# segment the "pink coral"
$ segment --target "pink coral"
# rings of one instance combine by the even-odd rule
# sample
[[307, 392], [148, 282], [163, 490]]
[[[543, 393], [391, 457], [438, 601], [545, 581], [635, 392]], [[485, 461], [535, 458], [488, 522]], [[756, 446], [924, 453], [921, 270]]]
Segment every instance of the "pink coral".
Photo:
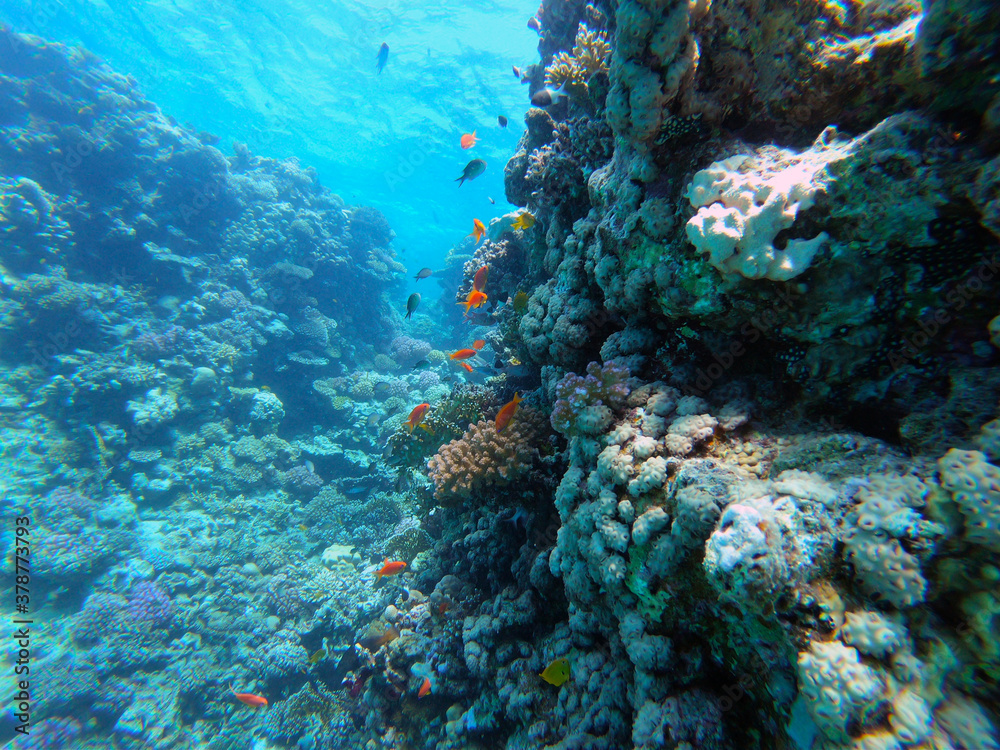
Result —
[[427, 342], [403, 335], [395, 338], [390, 342], [390, 356], [399, 364], [405, 367], [411, 366], [420, 360], [426, 357], [431, 350], [431, 345]]
[[505, 485], [524, 475], [532, 466], [537, 452], [536, 447], [544, 429], [544, 418], [531, 408], [522, 406], [509, 425], [502, 433], [498, 433], [493, 420], [482, 420], [470, 426], [461, 437], [442, 446], [436, 455], [429, 460], [428, 466], [435, 489], [435, 499], [471, 498], [473, 493], [488, 486]]
[[594, 406], [604, 406], [613, 410], [623, 408], [630, 392], [628, 381], [630, 374], [626, 367], [610, 362], [602, 366], [592, 361], [587, 367], [587, 376], [580, 376], [568, 372], [556, 386], [556, 400], [550, 420], [553, 428], [566, 435], [573, 435], [581, 431], [579, 421], [586, 408]]

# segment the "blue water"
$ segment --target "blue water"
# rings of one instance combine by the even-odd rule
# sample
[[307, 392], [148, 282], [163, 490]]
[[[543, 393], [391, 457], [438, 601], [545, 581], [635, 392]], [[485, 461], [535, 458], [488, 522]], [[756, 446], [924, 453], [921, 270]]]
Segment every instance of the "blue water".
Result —
[[[256, 154], [281, 158], [293, 156], [316, 169], [323, 184], [349, 202], [374, 206], [385, 214], [397, 235], [395, 250], [415, 272], [425, 265], [438, 268], [447, 250], [472, 229], [472, 217], [487, 220], [504, 212], [503, 167], [523, 129], [521, 120], [529, 104], [526, 90], [512, 77], [511, 66], [533, 62], [539, 37], [525, 25], [536, 6], [531, 0], [500, 2], [301, 2], [177, 1], [109, 2], [8, 0], [0, 10], [0, 18], [17, 30], [69, 44], [80, 44], [138, 82], [146, 96], [179, 121], [219, 136], [226, 152], [233, 141], [245, 142]], [[482, 177], [461, 187], [454, 181], [470, 158], [484, 158], [490, 166]], [[375, 58], [382, 41], [390, 46], [389, 62], [382, 75], [376, 75]], [[460, 135], [477, 130], [478, 144], [468, 151], [459, 148]], [[432, 299], [438, 289], [425, 283], [416, 288]], [[500, 113], [510, 120], [507, 130], [497, 126]]]

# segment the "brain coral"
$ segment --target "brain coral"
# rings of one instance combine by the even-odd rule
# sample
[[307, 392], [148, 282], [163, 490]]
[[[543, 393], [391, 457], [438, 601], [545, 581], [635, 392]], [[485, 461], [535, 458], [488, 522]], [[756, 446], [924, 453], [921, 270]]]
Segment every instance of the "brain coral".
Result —
[[532, 465], [538, 442], [542, 435], [545, 424], [544, 418], [531, 408], [522, 406], [503, 433], [498, 433], [493, 420], [482, 420], [470, 426], [461, 437], [442, 446], [427, 464], [435, 489], [435, 498], [470, 498], [475, 491], [486, 486], [507, 484], [525, 473]]

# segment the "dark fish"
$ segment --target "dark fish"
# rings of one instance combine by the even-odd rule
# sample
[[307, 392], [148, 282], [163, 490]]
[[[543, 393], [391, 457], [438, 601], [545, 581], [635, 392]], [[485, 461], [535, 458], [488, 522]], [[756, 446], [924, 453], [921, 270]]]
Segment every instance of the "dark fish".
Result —
[[454, 181], [459, 181], [461, 187], [464, 181], [474, 179], [483, 173], [487, 166], [485, 161], [481, 159], [474, 159], [466, 165], [461, 176]]
[[335, 690], [344, 688], [349, 686], [343, 684], [343, 680], [347, 677], [347, 674], [355, 670], [361, 664], [353, 644], [341, 655], [330, 681]]
[[495, 200], [491, 197], [488, 196], [488, 201], [489, 199], [490, 203], [495, 205]]
[[387, 64], [389, 53], [389, 47], [384, 41], [380, 47], [379, 51], [377, 54], [376, 63], [377, 73], [381, 74]]
[[430, 367], [430, 363], [427, 359], [423, 359], [414, 364], [412, 368], [414, 370], [422, 370]]
[[432, 275], [433, 272], [432, 269], [426, 267], [422, 268], [414, 278], [414, 279], [419, 280], [424, 279]]
[[536, 92], [531, 98], [531, 104], [536, 107], [545, 108], [557, 103], [562, 98], [569, 98], [565, 90], [565, 82], [559, 88], [554, 90], [547, 88], [542, 89]]
[[375, 384], [373, 388], [374, 395], [379, 398], [383, 398], [388, 396], [391, 390], [391, 387], [389, 383], [382, 381]]
[[382, 457], [386, 460], [390, 459], [393, 455], [394, 449], [394, 445], [391, 441], [387, 441], [382, 453]]
[[421, 296], [419, 293], [414, 293], [409, 296], [407, 303], [407, 313], [404, 318], [409, 319], [420, 304]]
[[487, 327], [496, 325], [497, 321], [491, 312], [470, 312], [466, 316], [472, 325], [485, 326]]
[[378, 426], [382, 420], [382, 415], [378, 413], [372, 413], [367, 417], [366, 422], [366, 426], [370, 428]]
[[501, 128], [506, 128], [508, 124], [508, 119], [502, 115], [498, 115], [497, 119], [498, 123]]

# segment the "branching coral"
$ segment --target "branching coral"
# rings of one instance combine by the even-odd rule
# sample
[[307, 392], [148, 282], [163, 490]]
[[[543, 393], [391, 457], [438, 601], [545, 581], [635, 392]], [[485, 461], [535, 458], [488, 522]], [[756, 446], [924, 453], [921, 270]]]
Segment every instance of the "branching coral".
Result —
[[486, 486], [507, 484], [521, 476], [532, 466], [544, 425], [544, 418], [531, 408], [521, 407], [510, 424], [502, 433], [498, 433], [493, 420], [482, 420], [469, 427], [462, 437], [441, 447], [438, 452], [427, 464], [434, 484], [436, 498], [470, 498], [475, 491]]
[[569, 86], [586, 86], [592, 77], [599, 73], [607, 73], [611, 48], [606, 38], [606, 32], [590, 30], [584, 25], [580, 23], [572, 53], [561, 51], [555, 57], [551, 65], [546, 68], [546, 80], [550, 86], [559, 86], [566, 82]]

